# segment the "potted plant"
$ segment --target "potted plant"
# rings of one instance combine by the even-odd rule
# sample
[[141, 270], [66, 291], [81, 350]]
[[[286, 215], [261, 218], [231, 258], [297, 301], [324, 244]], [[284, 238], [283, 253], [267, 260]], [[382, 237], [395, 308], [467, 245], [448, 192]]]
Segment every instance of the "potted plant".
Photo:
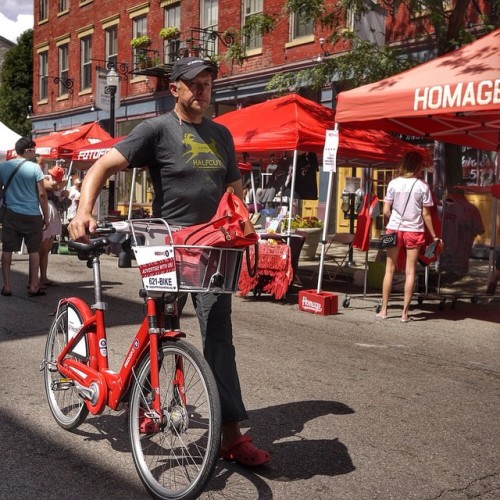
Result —
[[146, 51], [140, 51], [144, 53], [139, 53], [136, 58], [137, 68], [142, 69], [151, 68], [159, 65], [161, 61], [159, 57], [158, 56], [154, 57], [149, 56]]
[[130, 44], [133, 48], [138, 48], [147, 47], [150, 43], [151, 42], [149, 36], [145, 35], [144, 35], [131, 39]]
[[172, 39], [179, 38], [181, 34], [180, 29], [174, 26], [170, 26], [168, 27], [163, 27], [160, 31], [159, 33], [160, 37], [166, 40]]
[[[295, 216], [291, 222], [291, 230], [300, 235], [305, 237], [304, 245], [301, 252], [301, 256], [308, 259], [313, 260], [316, 258], [316, 251], [321, 238], [323, 223], [321, 220], [316, 217], [305, 217]], [[283, 221], [285, 230], [288, 225], [288, 218]]]

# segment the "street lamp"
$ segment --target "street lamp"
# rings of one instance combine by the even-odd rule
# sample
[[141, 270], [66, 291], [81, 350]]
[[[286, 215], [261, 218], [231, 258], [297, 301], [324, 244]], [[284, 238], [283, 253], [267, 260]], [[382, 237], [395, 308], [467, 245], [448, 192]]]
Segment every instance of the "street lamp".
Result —
[[[110, 66], [106, 76], [106, 84], [105, 93], [110, 95], [110, 116], [109, 133], [111, 137], [115, 138], [115, 99], [119, 81], [119, 76], [115, 70], [114, 65]], [[114, 210], [115, 198], [115, 182], [114, 177], [109, 182], [109, 187], [108, 210], [110, 211]]]
[[114, 66], [111, 66], [107, 73], [106, 80], [106, 84], [105, 93], [110, 95], [110, 120], [109, 133], [111, 137], [115, 137], [115, 99], [118, 86], [119, 82], [119, 77], [114, 68]]

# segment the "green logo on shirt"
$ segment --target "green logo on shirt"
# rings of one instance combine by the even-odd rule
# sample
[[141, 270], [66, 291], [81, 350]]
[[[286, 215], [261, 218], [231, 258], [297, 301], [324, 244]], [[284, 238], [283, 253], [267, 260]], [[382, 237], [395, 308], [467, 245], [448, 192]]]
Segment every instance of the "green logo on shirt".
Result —
[[[185, 133], [182, 144], [189, 149], [182, 155], [184, 156], [189, 155], [185, 162], [191, 162], [195, 168], [205, 168], [214, 169], [222, 168], [222, 157], [218, 151], [216, 143], [214, 139], [209, 143], [196, 141], [195, 136], [190, 133]], [[200, 155], [210, 155], [212, 158], [204, 158], [202, 159], [196, 158]]]

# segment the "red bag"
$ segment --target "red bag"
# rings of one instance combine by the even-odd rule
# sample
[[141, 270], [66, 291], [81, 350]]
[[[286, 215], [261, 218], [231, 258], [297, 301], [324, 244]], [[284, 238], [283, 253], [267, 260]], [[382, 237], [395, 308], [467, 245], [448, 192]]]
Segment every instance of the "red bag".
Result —
[[236, 248], [243, 248], [256, 244], [258, 240], [258, 236], [249, 218], [249, 214], [245, 205], [239, 198], [230, 191], [226, 191], [223, 196], [220, 202], [216, 213], [212, 219], [206, 223], [188, 227], [179, 230], [173, 233], [173, 243], [177, 245], [185, 245], [208, 246]]

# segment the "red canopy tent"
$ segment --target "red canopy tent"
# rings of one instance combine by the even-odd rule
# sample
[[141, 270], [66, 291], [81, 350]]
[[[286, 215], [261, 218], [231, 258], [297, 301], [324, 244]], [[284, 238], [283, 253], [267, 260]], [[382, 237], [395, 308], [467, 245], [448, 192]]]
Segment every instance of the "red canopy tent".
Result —
[[[292, 94], [222, 115], [213, 120], [226, 126], [232, 134], [237, 152], [246, 153], [269, 151], [294, 151], [292, 171], [291, 194], [295, 192], [295, 176], [298, 150], [310, 152], [322, 153], [325, 145], [326, 131], [334, 128], [335, 114], [332, 110], [295, 94]], [[410, 145], [384, 132], [369, 130], [359, 130], [349, 127], [343, 127], [339, 130], [340, 140], [337, 157], [337, 164], [351, 162], [357, 165], [370, 166], [397, 163], [405, 152], [419, 150], [426, 156], [426, 150]], [[332, 172], [330, 172], [323, 237], [326, 242], [332, 187], [333, 189]], [[321, 288], [325, 249], [323, 242], [318, 282], [318, 293]], [[288, 227], [291, 227], [293, 200], [293, 194], [290, 198], [288, 215], [289, 221]]]
[[114, 138], [110, 138], [97, 143], [76, 148], [71, 151], [67, 155], [75, 165], [75, 168], [84, 169], [88, 168], [97, 160], [106, 153], [116, 144], [125, 138], [127, 136], [121, 136]]
[[[236, 151], [240, 153], [247, 153], [269, 151], [291, 151], [300, 150], [310, 152], [322, 153], [324, 149], [326, 130], [334, 128], [335, 114], [332, 110], [295, 94], [285, 96], [254, 105], [219, 116], [214, 121], [224, 125], [229, 129], [234, 139]], [[395, 164], [407, 150], [416, 150], [414, 147], [384, 132], [369, 130], [359, 130], [349, 127], [340, 127], [341, 142], [338, 154], [340, 160], [366, 165], [373, 165], [377, 163]]]
[[424, 136], [438, 141], [454, 143], [484, 150], [494, 151], [500, 147], [500, 28], [476, 41], [453, 52], [381, 81], [341, 93], [337, 96], [336, 121], [340, 124], [361, 128], [389, 130], [412, 136]]
[[[112, 138], [96, 121], [92, 123], [83, 125], [65, 131], [57, 132], [44, 136], [35, 139], [36, 147], [36, 153], [50, 159], [57, 159], [69, 155], [74, 150], [92, 145]], [[8, 158], [16, 157], [15, 151], [8, 151]]]

